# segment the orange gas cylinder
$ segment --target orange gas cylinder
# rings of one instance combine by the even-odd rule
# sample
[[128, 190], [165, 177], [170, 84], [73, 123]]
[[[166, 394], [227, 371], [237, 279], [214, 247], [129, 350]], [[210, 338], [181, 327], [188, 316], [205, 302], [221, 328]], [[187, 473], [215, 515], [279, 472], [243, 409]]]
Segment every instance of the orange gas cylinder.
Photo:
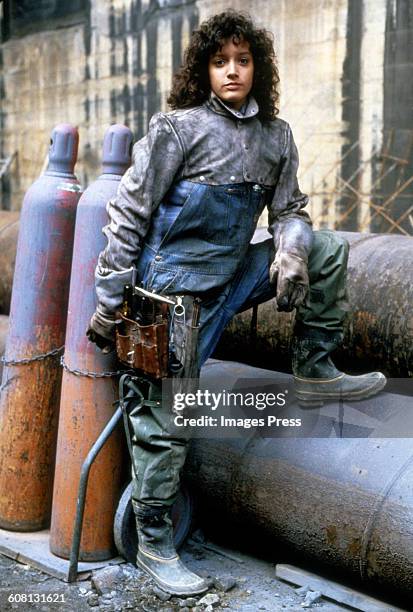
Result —
[[[105, 134], [103, 149], [103, 174], [85, 191], [80, 200], [77, 213], [64, 360], [65, 370], [63, 374], [51, 528], [50, 547], [53, 553], [64, 558], [69, 558], [72, 539], [81, 466], [89, 450], [113, 414], [113, 402], [117, 396], [117, 378], [109, 374], [117, 369], [115, 354], [105, 355], [93, 344], [87, 340], [85, 333], [95, 308], [94, 273], [99, 252], [104, 248], [106, 241], [101, 230], [107, 222], [106, 204], [116, 193], [122, 175], [130, 164], [132, 134], [126, 126], [112, 125]], [[101, 560], [111, 557], [114, 551], [113, 536], [113, 521], [120, 494], [123, 456], [121, 431], [115, 431], [92, 466], [87, 493], [80, 552], [79, 558], [83, 560]]]
[[6, 345], [0, 404], [0, 526], [6, 529], [21, 531], [34, 531], [49, 525], [61, 379], [59, 359], [64, 342], [76, 208], [81, 190], [80, 184], [73, 173], [77, 156], [78, 142], [78, 130], [68, 124], [60, 124], [53, 130], [49, 155], [49, 164], [46, 172], [39, 177], [26, 193], [22, 207], [9, 320], [10, 329]]

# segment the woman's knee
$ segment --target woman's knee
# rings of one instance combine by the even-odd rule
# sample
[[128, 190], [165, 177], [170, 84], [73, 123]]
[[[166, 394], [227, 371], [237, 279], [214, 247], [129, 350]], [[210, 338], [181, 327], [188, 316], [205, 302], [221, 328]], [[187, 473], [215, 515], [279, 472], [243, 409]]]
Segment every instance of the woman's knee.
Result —
[[349, 242], [337, 232], [332, 230], [316, 230], [314, 233], [314, 242], [312, 251], [324, 251], [326, 255], [334, 253], [335, 255], [347, 258], [349, 250]]
[[309, 270], [314, 272], [319, 271], [334, 264], [334, 266], [347, 266], [349, 250], [349, 244], [347, 240], [335, 231], [329, 230], [320, 230], [314, 232], [314, 241], [312, 250], [309, 259]]

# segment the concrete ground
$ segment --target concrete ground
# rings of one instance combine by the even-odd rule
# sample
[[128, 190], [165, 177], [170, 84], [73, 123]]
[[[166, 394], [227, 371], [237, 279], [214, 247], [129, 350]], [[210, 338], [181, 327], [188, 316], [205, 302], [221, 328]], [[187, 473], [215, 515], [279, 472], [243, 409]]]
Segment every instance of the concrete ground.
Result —
[[[349, 609], [323, 599], [317, 599], [316, 595], [304, 588], [302, 593], [275, 578], [274, 564], [234, 551], [230, 551], [214, 544], [197, 539], [188, 541], [180, 555], [189, 567], [209, 580], [211, 587], [205, 600], [203, 595], [189, 598], [171, 597], [155, 587], [154, 582], [130, 564], [111, 566], [95, 572], [86, 580], [70, 585], [30, 567], [16, 562], [0, 554], [0, 612], [35, 610], [46, 612], [62, 610], [66, 612], [84, 612], [94, 610], [104, 612], [119, 612], [125, 610], [134, 610], [146, 612], [202, 612], [208, 612], [224, 610], [248, 612], [266, 611], [271, 612], [301, 611], [307, 607], [326, 612], [332, 612]], [[315, 598], [315, 603], [309, 603]]]

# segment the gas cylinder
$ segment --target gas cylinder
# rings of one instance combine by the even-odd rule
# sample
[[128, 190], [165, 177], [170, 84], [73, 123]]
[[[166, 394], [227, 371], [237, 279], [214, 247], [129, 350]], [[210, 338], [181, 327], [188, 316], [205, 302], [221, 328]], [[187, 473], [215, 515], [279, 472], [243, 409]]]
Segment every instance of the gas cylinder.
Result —
[[69, 124], [60, 124], [52, 131], [48, 168], [29, 189], [24, 198], [21, 215], [9, 321], [10, 329], [6, 345], [0, 404], [0, 526], [6, 529], [20, 531], [35, 531], [43, 528], [49, 524], [56, 442], [61, 373], [59, 359], [64, 341], [76, 208], [81, 190], [80, 184], [73, 173], [77, 157], [78, 141], [78, 130]]
[[[131, 131], [123, 125], [112, 125], [106, 132], [103, 145], [103, 174], [89, 186], [80, 199], [77, 212], [64, 359], [65, 369], [63, 375], [51, 527], [50, 548], [53, 553], [64, 558], [69, 558], [73, 531], [81, 466], [90, 448], [113, 414], [113, 403], [117, 396], [117, 378], [103, 375], [118, 370], [115, 353], [105, 355], [93, 344], [89, 342], [85, 334], [88, 324], [96, 306], [94, 286], [94, 273], [99, 253], [107, 244], [101, 229], [108, 221], [105, 205], [116, 193], [122, 175], [130, 164], [132, 137]], [[103, 560], [113, 556], [113, 521], [120, 495], [122, 460], [121, 431], [115, 431], [93, 465], [89, 476], [80, 552], [80, 560]]]

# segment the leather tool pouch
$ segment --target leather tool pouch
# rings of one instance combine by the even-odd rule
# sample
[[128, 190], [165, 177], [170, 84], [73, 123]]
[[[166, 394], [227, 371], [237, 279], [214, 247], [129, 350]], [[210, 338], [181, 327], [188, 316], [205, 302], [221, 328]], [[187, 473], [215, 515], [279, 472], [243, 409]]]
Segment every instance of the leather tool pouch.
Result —
[[163, 378], [168, 376], [168, 361], [169, 327], [168, 304], [156, 304], [156, 315], [153, 323], [142, 324], [128, 318], [122, 314], [119, 315], [120, 321], [116, 330], [116, 346], [118, 359], [123, 363], [155, 379]]

